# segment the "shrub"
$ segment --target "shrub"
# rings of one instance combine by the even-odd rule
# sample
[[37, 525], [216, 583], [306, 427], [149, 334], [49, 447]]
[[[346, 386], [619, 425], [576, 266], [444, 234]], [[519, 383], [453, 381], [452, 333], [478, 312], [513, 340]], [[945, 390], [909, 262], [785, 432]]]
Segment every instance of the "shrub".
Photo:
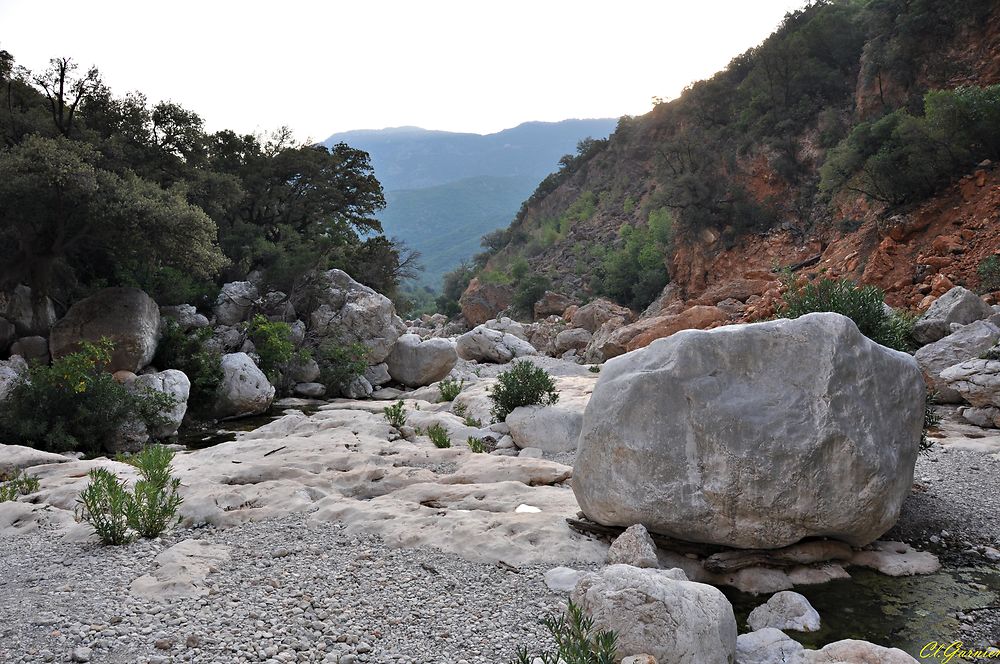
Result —
[[362, 375], [368, 366], [368, 350], [363, 344], [359, 343], [342, 344], [332, 340], [324, 341], [319, 347], [316, 359], [321, 371], [320, 380], [332, 393], [338, 392], [355, 378]]
[[486, 445], [484, 441], [480, 438], [470, 436], [467, 440], [467, 444], [470, 449], [473, 453], [486, 453]]
[[588, 367], [588, 371], [592, 373], [600, 373], [601, 369], [602, 368], [598, 365], [592, 365]]
[[99, 453], [106, 442], [115, 438], [127, 422], [139, 420], [152, 429], [167, 422], [162, 414], [176, 404], [172, 396], [154, 391], [132, 392], [117, 382], [105, 369], [111, 358], [113, 344], [105, 338], [95, 344], [82, 342], [81, 350], [58, 359], [50, 365], [36, 364], [16, 383], [0, 409], [0, 436], [21, 444], [53, 452], [76, 450], [89, 454]]
[[[442, 399], [449, 402], [453, 401], [460, 393], [464, 386], [464, 378], [460, 382], [450, 378], [446, 378], [439, 383], [439, 391]], [[462, 413], [455, 413], [461, 415], [461, 414]]]
[[39, 478], [36, 476], [30, 476], [25, 471], [21, 471], [8, 480], [0, 484], [0, 502], [11, 501], [16, 500], [19, 496], [32, 494], [39, 489]]
[[90, 484], [81, 492], [78, 502], [77, 517], [91, 525], [102, 542], [109, 545], [120, 545], [128, 543], [132, 538], [128, 531], [128, 521], [127, 514], [129, 497], [124, 482], [113, 473], [103, 467], [89, 471]]
[[594, 290], [636, 310], [643, 310], [658, 297], [669, 280], [665, 259], [670, 250], [673, 231], [672, 217], [666, 209], [661, 208], [650, 213], [647, 227], [625, 224], [620, 231], [620, 245], [605, 252], [596, 266], [591, 284]]
[[496, 382], [488, 395], [493, 403], [492, 414], [496, 421], [503, 421], [509, 413], [517, 407], [531, 405], [550, 405], [558, 402], [558, 394], [552, 379], [546, 371], [525, 360], [513, 362], [512, 368], [499, 374]]
[[177, 369], [185, 373], [191, 382], [189, 401], [189, 408], [196, 413], [203, 412], [210, 408], [215, 399], [215, 394], [222, 380], [221, 354], [206, 348], [205, 343], [212, 335], [211, 327], [201, 328], [187, 335], [173, 318], [165, 318], [161, 337], [154, 362], [159, 367]]
[[426, 434], [437, 448], [450, 448], [451, 444], [450, 437], [446, 429], [440, 423], [436, 423], [427, 428]]
[[1000, 360], [1000, 344], [998, 344], [988, 350], [981, 355], [979, 359], [992, 360]]
[[384, 416], [390, 426], [398, 429], [405, 425], [406, 417], [406, 411], [403, 400], [399, 400], [394, 404], [383, 409]]
[[571, 600], [568, 605], [566, 615], [558, 617], [549, 616], [542, 620], [556, 644], [556, 651], [533, 656], [523, 647], [519, 647], [512, 664], [532, 664], [536, 659], [540, 659], [542, 664], [612, 664], [616, 661], [617, 635], [612, 631], [595, 631], [592, 619], [584, 615], [583, 610]]
[[170, 466], [175, 453], [162, 445], [152, 445], [144, 449], [132, 459], [141, 477], [136, 481], [132, 494], [126, 502], [126, 512], [128, 525], [142, 538], [156, 538], [176, 519], [176, 512], [183, 499], [177, 493], [180, 483], [179, 479], [170, 477]]
[[793, 278], [789, 273], [785, 279], [788, 289], [783, 297], [784, 302], [777, 311], [777, 317], [794, 319], [812, 312], [836, 312], [851, 318], [865, 336], [880, 344], [897, 350], [906, 351], [910, 349], [910, 334], [914, 319], [906, 314], [891, 313], [885, 306], [883, 292], [873, 285], [859, 286], [847, 280], [832, 280], [825, 278], [799, 286], [793, 284]]
[[465, 416], [463, 421], [466, 426], [477, 428], [482, 428], [482, 421], [478, 418], [470, 416]]
[[985, 293], [1000, 290], [1000, 257], [993, 255], [980, 262], [977, 268], [977, 272], [980, 282], [980, 292]]
[[260, 368], [265, 373], [272, 384], [277, 384], [280, 373], [280, 367], [292, 359], [294, 352], [294, 345], [291, 340], [291, 328], [287, 323], [271, 321], [261, 314], [255, 314], [247, 324], [247, 334], [254, 344], [259, 361]]
[[551, 284], [550, 280], [543, 276], [533, 274], [518, 281], [518, 285], [512, 297], [512, 304], [515, 311], [521, 316], [528, 319], [533, 318], [534, 305], [545, 293]]
[[936, 393], [928, 390], [925, 399], [925, 406], [923, 427], [921, 435], [920, 446], [920, 453], [928, 453], [933, 444], [928, 437], [929, 430], [938, 426], [942, 419], [936, 410], [934, 403], [936, 397]]

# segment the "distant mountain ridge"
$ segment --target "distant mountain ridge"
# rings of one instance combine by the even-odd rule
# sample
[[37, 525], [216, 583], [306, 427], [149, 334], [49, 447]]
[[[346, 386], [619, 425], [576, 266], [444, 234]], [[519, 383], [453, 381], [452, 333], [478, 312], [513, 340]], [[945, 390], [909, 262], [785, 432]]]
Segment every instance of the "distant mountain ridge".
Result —
[[378, 178], [386, 192], [387, 207], [379, 216], [387, 235], [398, 238], [421, 253], [425, 270], [419, 281], [426, 285], [438, 287], [441, 275], [478, 252], [480, 236], [511, 223], [520, 206], [544, 177], [557, 169], [562, 155], [575, 153], [577, 143], [587, 137], [604, 138], [614, 130], [618, 119], [600, 119], [571, 119], [558, 122], [525, 122], [515, 127], [488, 135], [430, 130], [407, 126], [373, 130], [357, 130], [333, 134], [323, 143], [329, 146], [341, 141], [369, 153]]

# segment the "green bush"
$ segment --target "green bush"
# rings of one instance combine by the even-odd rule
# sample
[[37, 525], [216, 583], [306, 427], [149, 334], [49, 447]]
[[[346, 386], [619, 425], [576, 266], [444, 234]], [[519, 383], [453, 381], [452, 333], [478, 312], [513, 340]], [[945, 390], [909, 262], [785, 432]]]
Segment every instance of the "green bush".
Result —
[[591, 285], [596, 292], [609, 296], [617, 302], [636, 310], [643, 310], [658, 297], [670, 279], [665, 262], [672, 242], [673, 226], [672, 217], [664, 207], [650, 213], [647, 227], [626, 225], [620, 229], [621, 245], [604, 252], [594, 272]]
[[940, 423], [942, 418], [935, 408], [934, 402], [937, 395], [936, 392], [928, 390], [925, 397], [925, 405], [923, 426], [920, 443], [920, 453], [928, 453], [933, 444], [928, 437], [929, 430], [937, 427]]
[[159, 536], [163, 532], [177, 519], [176, 512], [183, 499], [177, 493], [180, 483], [179, 479], [170, 477], [170, 467], [175, 453], [162, 445], [152, 445], [145, 448], [132, 459], [141, 476], [134, 485], [133, 492], [126, 504], [127, 524], [141, 537], [150, 539]]
[[[438, 386], [441, 397], [444, 401], [451, 402], [460, 394], [464, 386], [464, 379], [457, 381], [450, 378], [446, 378], [440, 382]], [[461, 415], [461, 414], [462, 413], [455, 413]]]
[[426, 434], [437, 448], [451, 448], [451, 442], [450, 437], [446, 429], [440, 423], [436, 423], [427, 428]]
[[259, 361], [260, 369], [265, 373], [272, 384], [279, 383], [280, 368], [292, 359], [295, 352], [294, 345], [291, 340], [292, 329], [288, 324], [283, 322], [271, 321], [261, 314], [255, 314], [247, 324], [247, 334], [254, 344]]
[[470, 449], [473, 453], [486, 453], [486, 445], [483, 439], [475, 437], [470, 436], [467, 440], [467, 444]]
[[536, 273], [519, 280], [516, 288], [512, 297], [512, 305], [517, 314], [529, 320], [533, 318], [534, 305], [545, 293], [549, 288], [552, 282], [547, 278]]
[[21, 470], [11, 478], [0, 483], [0, 502], [11, 501], [16, 500], [19, 496], [26, 495], [36, 492], [39, 488], [39, 478], [36, 476], [32, 476]]
[[0, 437], [16, 443], [52, 452], [76, 450], [89, 454], [97, 454], [118, 435], [127, 422], [139, 420], [152, 429], [167, 423], [163, 414], [176, 404], [172, 396], [152, 390], [133, 393], [117, 382], [105, 369], [110, 360], [114, 345], [105, 338], [95, 344], [82, 342], [81, 350], [58, 359], [50, 365], [34, 364], [15, 385], [0, 408]]
[[1000, 290], [1000, 257], [993, 255], [980, 262], [977, 268], [977, 272], [980, 282], [980, 293], [987, 293]]
[[361, 343], [342, 344], [332, 340], [324, 341], [319, 347], [316, 359], [321, 371], [320, 380], [327, 387], [331, 394], [338, 393], [355, 378], [362, 375], [368, 366], [368, 349]]
[[496, 421], [503, 421], [509, 413], [517, 407], [531, 405], [550, 405], [558, 402], [558, 394], [552, 379], [546, 371], [525, 360], [513, 362], [512, 368], [499, 374], [495, 384], [488, 395], [493, 403], [492, 414]]
[[390, 426], [398, 429], [405, 425], [406, 419], [406, 411], [403, 400], [399, 400], [394, 404], [383, 409], [384, 416]]
[[783, 303], [778, 309], [776, 317], [793, 319], [814, 312], [835, 312], [851, 318], [865, 336], [884, 346], [903, 351], [910, 351], [912, 343], [910, 337], [914, 319], [906, 314], [890, 313], [884, 305], [884, 293], [874, 285], [858, 286], [851, 281], [822, 279], [797, 287], [793, 282], [793, 277], [789, 274], [786, 278], [787, 290], [783, 297]]
[[77, 518], [90, 524], [102, 542], [108, 545], [120, 545], [128, 543], [132, 538], [128, 530], [128, 507], [129, 497], [124, 481], [119, 479], [115, 474], [104, 468], [96, 468], [89, 472], [90, 483], [81, 493], [78, 501]]
[[542, 621], [556, 643], [556, 651], [533, 656], [525, 647], [519, 647], [512, 664], [532, 664], [536, 657], [544, 664], [612, 664], [616, 661], [617, 635], [612, 631], [595, 631], [592, 619], [584, 615], [582, 608], [570, 601], [568, 605], [566, 615], [558, 617], [548, 616]]
[[195, 414], [204, 413], [211, 407], [215, 399], [215, 394], [222, 380], [221, 354], [206, 348], [205, 343], [212, 335], [212, 329], [208, 327], [201, 328], [186, 335], [174, 318], [164, 318], [161, 338], [157, 348], [154, 364], [162, 369], [176, 369], [185, 373], [191, 382], [191, 388], [188, 402], [190, 410]]
[[990, 349], [983, 353], [980, 357], [980, 359], [993, 360], [1000, 360], [1000, 344], [994, 346]]

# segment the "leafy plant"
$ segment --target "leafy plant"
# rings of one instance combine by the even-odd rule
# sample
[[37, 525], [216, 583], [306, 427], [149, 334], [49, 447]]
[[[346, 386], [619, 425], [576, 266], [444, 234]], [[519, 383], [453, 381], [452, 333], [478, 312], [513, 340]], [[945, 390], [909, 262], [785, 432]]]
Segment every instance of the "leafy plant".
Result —
[[152, 445], [145, 448], [133, 458], [141, 478], [135, 482], [133, 493], [126, 502], [126, 513], [128, 525], [142, 538], [156, 538], [176, 519], [176, 512], [183, 499], [178, 494], [180, 480], [170, 476], [170, 467], [175, 453], [163, 445]]
[[477, 428], [482, 428], [482, 421], [478, 418], [466, 415], [463, 421], [466, 426]]
[[206, 347], [206, 342], [212, 335], [212, 327], [204, 327], [187, 334], [181, 328], [177, 321], [169, 317], [164, 319], [161, 337], [154, 362], [159, 367], [177, 369], [185, 373], [191, 382], [189, 401], [189, 408], [196, 413], [205, 412], [214, 403], [216, 391], [222, 380], [221, 354]]
[[667, 209], [660, 208], [650, 213], [647, 226], [623, 225], [620, 231], [620, 244], [608, 250], [598, 251], [599, 260], [593, 271], [592, 286], [596, 292], [607, 295], [622, 304], [641, 311], [655, 300], [669, 281], [666, 259], [672, 245], [673, 231], [673, 218]]
[[1000, 256], [992, 255], [980, 262], [977, 268], [977, 273], [980, 280], [980, 292], [985, 293], [1000, 290]]
[[440, 382], [438, 386], [441, 397], [444, 401], [451, 402], [458, 396], [464, 387], [465, 380], [463, 378], [460, 382], [450, 378], [446, 378]]
[[588, 367], [588, 371], [595, 374], [600, 373], [601, 369], [602, 368], [598, 365], [592, 365]]
[[0, 483], [0, 502], [11, 501], [16, 500], [19, 496], [28, 495], [39, 490], [39, 477], [29, 475], [24, 471], [20, 471], [8, 480]]
[[390, 426], [399, 429], [406, 424], [406, 411], [403, 400], [399, 400], [394, 404], [383, 409], [384, 416]]
[[333, 340], [329, 340], [324, 342], [319, 346], [316, 359], [321, 371], [320, 380], [332, 393], [338, 392], [355, 378], [362, 375], [367, 368], [368, 349], [361, 343], [342, 344]]
[[259, 361], [260, 368], [267, 376], [271, 383], [277, 383], [280, 372], [280, 367], [292, 359], [295, 351], [291, 338], [292, 333], [290, 325], [284, 322], [271, 321], [263, 315], [258, 313], [247, 323], [247, 334], [253, 342]]
[[543, 297], [552, 282], [546, 277], [541, 275], [533, 274], [520, 279], [512, 297], [512, 304], [515, 311], [520, 315], [529, 320], [533, 317], [534, 304]]
[[923, 428], [921, 433], [920, 448], [920, 453], [928, 453], [933, 444], [928, 437], [929, 430], [938, 426], [942, 419], [941, 415], [938, 413], [934, 405], [934, 401], [936, 396], [936, 392], [928, 391], [925, 398], [925, 404]]
[[514, 361], [510, 370], [499, 373], [496, 382], [488, 395], [493, 403], [492, 414], [496, 421], [503, 421], [509, 413], [517, 407], [531, 405], [550, 405], [558, 402], [558, 395], [553, 380], [545, 370], [525, 360]]
[[989, 349], [981, 355], [980, 354], [980, 359], [991, 360], [1000, 360], [1000, 344], [999, 344]]
[[570, 600], [565, 616], [547, 616], [542, 622], [549, 632], [556, 644], [556, 651], [532, 656], [526, 648], [520, 646], [512, 664], [532, 664], [536, 658], [541, 660], [542, 664], [612, 664], [616, 661], [617, 635], [612, 631], [595, 631], [592, 618], [584, 615], [582, 608]]
[[485, 442], [481, 438], [469, 436], [467, 440], [467, 444], [470, 449], [473, 453], [485, 453], [487, 449]]
[[78, 501], [77, 518], [90, 524], [102, 542], [108, 545], [120, 545], [128, 543], [133, 538], [128, 531], [128, 511], [129, 495], [125, 487], [125, 482], [105, 468], [96, 468], [89, 472], [90, 483], [81, 493]]
[[452, 412], [456, 415], [460, 417], [464, 417], [467, 412], [467, 405], [464, 403], [453, 403], [452, 408]]
[[437, 448], [451, 448], [451, 442], [450, 437], [446, 429], [440, 423], [436, 423], [427, 428], [426, 434]]
[[170, 395], [151, 390], [134, 392], [115, 381], [111, 373], [106, 371], [114, 345], [105, 338], [95, 344], [86, 342], [80, 343], [80, 350], [53, 361], [51, 365], [34, 364], [15, 384], [0, 408], [0, 436], [21, 444], [53, 452], [76, 450], [89, 454], [98, 454], [107, 442], [115, 438], [126, 423], [137, 420], [152, 429], [167, 423], [164, 414], [174, 406], [176, 400]]

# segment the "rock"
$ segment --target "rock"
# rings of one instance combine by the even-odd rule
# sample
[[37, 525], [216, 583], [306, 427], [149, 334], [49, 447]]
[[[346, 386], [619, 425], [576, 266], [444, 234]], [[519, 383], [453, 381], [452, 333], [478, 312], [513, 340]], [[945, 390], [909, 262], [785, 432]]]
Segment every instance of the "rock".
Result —
[[32, 289], [23, 285], [18, 285], [9, 296], [6, 308], [2, 313], [5, 319], [14, 325], [17, 336], [46, 336], [57, 319], [54, 305], [48, 297], [43, 297], [37, 300], [33, 296]]
[[1000, 428], [1000, 408], [994, 407], [987, 407], [979, 408], [972, 407], [960, 409], [960, 416], [973, 425], [983, 428]]
[[737, 637], [737, 644], [736, 663], [741, 664], [805, 664], [805, 652], [803, 646], [776, 628], [767, 627]]
[[729, 321], [729, 315], [717, 306], [700, 305], [688, 309], [679, 314], [660, 316], [644, 319], [618, 329], [611, 338], [611, 343], [628, 351], [635, 350], [646, 346], [656, 339], [667, 337], [686, 329], [705, 329], [715, 324]]
[[280, 291], [271, 291], [264, 295], [261, 302], [261, 309], [264, 315], [270, 320], [290, 323], [296, 320], [296, 311], [287, 294]]
[[71, 653], [71, 661], [77, 663], [85, 663], [91, 661], [92, 653], [92, 649], [84, 646], [76, 646]]
[[827, 645], [818, 651], [805, 651], [805, 660], [807, 664], [916, 664], [917, 660], [901, 650], [894, 648], [888, 648], [864, 641], [848, 639], [835, 642]]
[[621, 664], [657, 664], [657, 659], [647, 654], [639, 654], [626, 657], [622, 660]]
[[[916, 362], [909, 355], [882, 347], [863, 336], [850, 319], [834, 313], [817, 313], [790, 320], [722, 327], [711, 331], [685, 331], [604, 364], [585, 412], [572, 485], [583, 512], [598, 524], [626, 526], [642, 522], [650, 531], [685, 540], [743, 548], [779, 548], [811, 536], [833, 537], [861, 547], [875, 539], [896, 523], [903, 500], [909, 495], [924, 416], [924, 388]], [[804, 357], [813, 360], [809, 373], [801, 370]]]
[[304, 383], [297, 383], [294, 387], [294, 393], [304, 397], [318, 399], [324, 397], [327, 390], [326, 386], [320, 383], [312, 382], [306, 382]]
[[486, 321], [483, 325], [487, 328], [501, 332], [505, 334], [510, 334], [522, 340], [526, 341], [528, 336], [526, 327], [521, 323], [509, 317], [502, 316], [497, 318]]
[[108, 371], [127, 370], [137, 372], [151, 362], [155, 354], [159, 337], [160, 315], [158, 306], [145, 292], [136, 288], [106, 288], [72, 305], [63, 318], [52, 327], [49, 342], [52, 357], [56, 359], [79, 350], [79, 342], [86, 341], [95, 343], [106, 337], [114, 344]]
[[749, 614], [747, 622], [751, 630], [760, 630], [766, 628], [775, 628], [781, 630], [792, 630], [804, 632], [811, 632], [820, 630], [820, 617], [818, 613], [804, 596], [796, 592], [790, 591], [783, 591], [775, 594], [764, 604], [757, 607]]
[[134, 392], [148, 390], [170, 395], [174, 400], [174, 406], [163, 414], [167, 420], [165, 424], [148, 432], [153, 438], [163, 438], [175, 435], [182, 422], [187, 410], [187, 405], [191, 384], [189, 379], [181, 370], [169, 369], [161, 372], [146, 374], [137, 377], [129, 383], [129, 389]]
[[544, 575], [544, 582], [549, 589], [555, 592], [572, 592], [581, 578], [590, 574], [591, 572], [576, 570], [566, 567], [560, 566], [547, 571]]
[[601, 363], [626, 352], [625, 347], [617, 343], [614, 334], [626, 324], [625, 318], [619, 316], [608, 320], [595, 332], [584, 353], [584, 360], [589, 363]]
[[305, 306], [297, 305], [298, 310], [310, 310], [310, 330], [319, 337], [332, 339], [342, 344], [359, 343], [368, 348], [368, 364], [378, 364], [385, 360], [405, 327], [388, 298], [355, 281], [346, 273], [336, 268], [318, 275], [317, 286], [313, 290], [314, 300]]
[[520, 448], [535, 447], [551, 453], [575, 451], [583, 422], [582, 408], [558, 402], [550, 406], [525, 406], [516, 408], [504, 419], [510, 428], [512, 439]]
[[27, 468], [38, 465], [69, 462], [69, 458], [62, 455], [43, 451], [24, 446], [0, 444], [0, 476], [10, 477]]
[[980, 297], [974, 293], [960, 286], [955, 286], [937, 299], [921, 317], [920, 321], [938, 320], [965, 325], [990, 317], [993, 313], [992, 308]]
[[364, 377], [374, 388], [389, 383], [392, 379], [389, 373], [387, 363], [381, 363], [367, 367], [364, 373]]
[[618, 657], [636, 653], [647, 653], [661, 661], [679, 664], [732, 664], [735, 658], [737, 627], [732, 607], [722, 592], [712, 586], [688, 581], [681, 569], [661, 570], [642, 569], [626, 565], [612, 565], [581, 579], [572, 594], [572, 599], [593, 619], [596, 630], [614, 630], [618, 636]]
[[565, 295], [551, 291], [545, 291], [544, 295], [534, 303], [533, 308], [534, 319], [536, 320], [545, 318], [551, 315], [561, 316], [574, 302]]
[[14, 355], [7, 361], [0, 360], [0, 402], [5, 400], [14, 387], [28, 369], [27, 362], [20, 355]]
[[659, 568], [656, 546], [646, 529], [640, 524], [635, 524], [627, 529], [615, 539], [608, 551], [607, 564], [611, 565], [618, 564], [623, 564], [641, 568]]
[[153, 560], [154, 568], [151, 573], [135, 579], [129, 586], [130, 593], [137, 597], [162, 602], [185, 598], [193, 598], [209, 595], [209, 588], [204, 584], [208, 575], [230, 559], [228, 546], [211, 544], [203, 540], [186, 539], [176, 544], [158, 554]]
[[937, 557], [933, 553], [917, 551], [906, 543], [889, 541], [877, 541], [865, 550], [856, 552], [849, 562], [852, 565], [872, 568], [888, 576], [908, 576], [920, 574], [930, 574], [939, 570], [941, 566]]
[[146, 445], [150, 438], [147, 426], [142, 420], [133, 415], [122, 423], [112, 437], [103, 441], [103, 450], [109, 454], [130, 454], [138, 452]]
[[469, 325], [478, 326], [495, 317], [510, 305], [512, 300], [512, 288], [506, 285], [485, 283], [475, 276], [470, 282], [468, 286], [459, 299], [462, 315]]
[[462, 335], [457, 339], [455, 347], [458, 357], [467, 360], [473, 360], [481, 362], [504, 363], [508, 362], [514, 358], [537, 354], [536, 350], [527, 342], [513, 335], [488, 328], [484, 325], [480, 325], [472, 330]]
[[231, 353], [223, 356], [221, 362], [223, 373], [222, 381], [217, 391], [213, 411], [216, 418], [224, 419], [260, 414], [266, 412], [273, 400], [276, 388], [272, 387], [264, 374], [246, 353]]
[[573, 315], [571, 321], [573, 326], [587, 330], [593, 334], [605, 323], [613, 318], [620, 317], [626, 322], [633, 321], [634, 315], [630, 309], [616, 304], [604, 298], [599, 298], [579, 308]]
[[290, 324], [290, 334], [289, 339], [297, 349], [299, 347], [304, 343], [306, 334], [306, 324], [300, 320], [296, 320]]
[[243, 352], [242, 349], [247, 340], [246, 334], [245, 330], [240, 327], [231, 327], [220, 325], [214, 328], [213, 336], [205, 341], [205, 347], [210, 350], [223, 354], [231, 352]]
[[569, 328], [557, 334], [554, 342], [555, 350], [559, 355], [571, 350], [584, 351], [594, 336], [584, 328]]
[[362, 376], [356, 376], [345, 385], [341, 387], [341, 392], [344, 397], [350, 399], [366, 399], [372, 396], [374, 390], [371, 384]]
[[29, 337], [23, 337], [15, 341], [10, 348], [10, 352], [12, 356], [20, 356], [30, 363], [48, 364], [50, 360], [49, 343], [45, 337], [37, 336], [31, 336]]
[[975, 359], [960, 363], [941, 371], [940, 378], [949, 388], [959, 393], [963, 399], [976, 407], [983, 408], [1000, 408], [1000, 360]]
[[216, 324], [230, 327], [235, 326], [247, 319], [259, 296], [259, 292], [256, 286], [249, 281], [238, 281], [224, 284], [221, 289], [216, 299], [213, 309]]
[[932, 319], [928, 320], [919, 320], [914, 323], [911, 335], [914, 341], [921, 345], [932, 343], [952, 333], [952, 323], [941, 319]]
[[416, 334], [405, 334], [400, 336], [386, 360], [389, 375], [398, 382], [413, 388], [429, 385], [446, 377], [459, 359], [454, 345], [449, 339], [435, 338], [423, 341]]
[[519, 458], [536, 458], [540, 459], [544, 456], [543, 452], [540, 448], [530, 447], [524, 447], [526, 448], [521, 448], [518, 454]]
[[160, 311], [161, 321], [169, 318], [176, 321], [181, 330], [185, 332], [195, 329], [207, 327], [210, 323], [207, 317], [199, 313], [193, 305], [186, 304], [171, 306], [161, 306]]
[[15, 325], [2, 317], [0, 317], [0, 357], [6, 354], [11, 344], [17, 337]]
[[914, 357], [920, 366], [931, 389], [937, 392], [935, 399], [941, 403], [959, 403], [962, 399], [961, 395], [941, 379], [941, 373], [948, 368], [971, 359], [977, 358], [995, 345], [1000, 338], [1000, 327], [988, 320], [980, 320], [965, 326], [953, 333], [933, 343], [924, 346], [914, 353]]

